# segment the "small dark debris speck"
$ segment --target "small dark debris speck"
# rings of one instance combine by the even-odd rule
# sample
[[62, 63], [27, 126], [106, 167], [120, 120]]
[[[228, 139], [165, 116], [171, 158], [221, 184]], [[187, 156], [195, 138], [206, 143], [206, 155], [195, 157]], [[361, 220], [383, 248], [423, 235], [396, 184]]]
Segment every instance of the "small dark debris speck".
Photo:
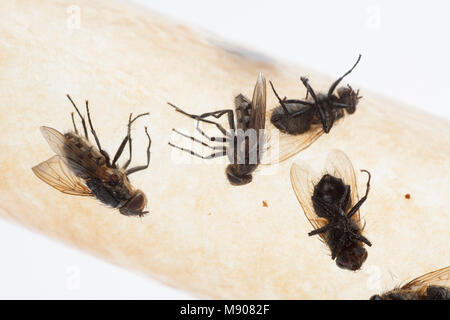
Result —
[[405, 199], [410, 199], [411, 197], [412, 196], [408, 193], [406, 194], [405, 195]]

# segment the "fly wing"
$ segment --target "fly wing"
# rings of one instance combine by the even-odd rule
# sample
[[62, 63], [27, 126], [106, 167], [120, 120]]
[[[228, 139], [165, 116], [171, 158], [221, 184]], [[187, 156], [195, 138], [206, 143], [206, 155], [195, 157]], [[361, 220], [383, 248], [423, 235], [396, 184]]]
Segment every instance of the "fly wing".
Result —
[[[357, 188], [357, 182], [356, 177], [353, 166], [350, 160], [342, 151], [338, 150], [332, 150], [328, 156], [326, 162], [326, 168], [327, 172], [337, 178], [340, 178], [345, 184], [350, 186], [350, 195], [351, 203], [350, 208], [354, 206], [359, 200]], [[352, 216], [352, 220], [362, 229], [360, 218], [360, 214], [359, 210]]]
[[443, 268], [426, 274], [411, 281], [402, 287], [401, 289], [407, 290], [416, 291], [424, 289], [429, 286], [433, 285], [437, 286], [450, 287], [450, 266]]
[[65, 157], [65, 153], [64, 149], [66, 144], [67, 144], [67, 140], [64, 135], [55, 129], [49, 127], [43, 126], [39, 128], [41, 132], [44, 137], [53, 151], [55, 153], [60, 156]]
[[73, 195], [86, 196], [92, 196], [92, 192], [90, 190], [85, 184], [83, 180], [74, 175], [71, 171], [62, 160], [60, 156], [56, 155], [51, 158], [43, 162], [38, 165], [33, 167], [32, 170], [38, 178], [45, 182], [56, 189], [64, 193]]
[[294, 156], [308, 147], [320, 137], [324, 132], [323, 128], [321, 124], [312, 124], [309, 131], [298, 135], [291, 135], [282, 132], [272, 125], [270, 125], [270, 131], [266, 130], [265, 146], [267, 144], [268, 151], [263, 164], [270, 165], [280, 163]]
[[265, 117], [266, 109], [266, 81], [264, 76], [260, 72], [255, 86], [251, 103], [251, 112], [250, 116], [249, 129], [255, 130], [255, 136], [257, 140], [256, 144], [252, 143], [250, 146], [249, 153], [253, 154], [256, 150], [258, 157], [258, 162], [261, 162], [261, 157], [265, 150], [265, 136], [264, 132], [266, 115]]
[[252, 110], [250, 123], [250, 127], [258, 131], [265, 128], [266, 112], [266, 80], [262, 73], [259, 73], [256, 84], [254, 90], [252, 100]]
[[[312, 173], [312, 170], [306, 163], [298, 162], [292, 164], [290, 172], [291, 183], [298, 200], [307, 218], [313, 227], [316, 229], [323, 227], [327, 224], [327, 220], [323, 218], [317, 216], [314, 209], [312, 201], [312, 197], [314, 190], [314, 182], [315, 178]], [[323, 241], [326, 241], [324, 233], [321, 233], [320, 236]]]
[[103, 176], [96, 163], [93, 159], [86, 157], [82, 155], [81, 150], [70, 142], [65, 136], [55, 129], [46, 126], [42, 126], [40, 129], [42, 134], [48, 143], [51, 148], [61, 159], [70, 168], [76, 170], [77, 174], [93, 177], [98, 177], [102, 178]]
[[[310, 129], [306, 132], [301, 134], [295, 135], [284, 133], [270, 123], [270, 120], [273, 110], [273, 109], [266, 113], [267, 120], [270, 124], [269, 130], [266, 130], [266, 143], [270, 152], [268, 152], [266, 157], [264, 160], [264, 164], [269, 165], [280, 163], [294, 156], [308, 147], [324, 134], [322, 123], [312, 123]], [[344, 119], [344, 117], [334, 120], [333, 127]], [[294, 100], [286, 100], [290, 102]]]

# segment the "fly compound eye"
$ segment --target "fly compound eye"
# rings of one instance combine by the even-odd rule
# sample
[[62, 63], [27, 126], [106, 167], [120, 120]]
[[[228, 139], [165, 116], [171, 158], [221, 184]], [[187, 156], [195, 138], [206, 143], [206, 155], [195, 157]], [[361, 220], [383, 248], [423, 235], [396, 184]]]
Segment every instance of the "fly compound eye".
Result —
[[126, 206], [127, 206], [128, 209], [132, 211], [142, 211], [146, 204], [146, 199], [143, 193], [139, 193], [129, 201]]

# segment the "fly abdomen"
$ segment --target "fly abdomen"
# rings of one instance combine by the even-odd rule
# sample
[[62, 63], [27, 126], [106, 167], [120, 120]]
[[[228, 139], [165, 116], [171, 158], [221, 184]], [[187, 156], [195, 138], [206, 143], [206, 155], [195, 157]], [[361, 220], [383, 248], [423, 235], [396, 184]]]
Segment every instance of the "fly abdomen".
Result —
[[293, 117], [286, 113], [281, 106], [275, 108], [271, 116], [271, 123], [281, 131], [285, 133], [296, 135], [301, 134], [310, 130], [314, 114], [314, 109], [304, 105], [297, 103], [292, 102], [285, 105], [290, 114], [295, 114], [304, 111], [306, 112], [301, 113]]
[[97, 166], [101, 166], [105, 164], [106, 160], [104, 156], [100, 153], [98, 149], [96, 148], [82, 137], [74, 133], [70, 132], [65, 134], [65, 137], [70, 141], [71, 145], [75, 147], [78, 153], [77, 155], [73, 155], [73, 149], [66, 148], [67, 157], [71, 157], [76, 156], [83, 159], [87, 159], [89, 161], [94, 161]]
[[112, 194], [107, 190], [99, 179], [89, 179], [85, 181], [88, 187], [92, 192], [95, 197], [103, 203], [114, 208], [116, 208], [121, 204], [118, 200], [114, 198]]

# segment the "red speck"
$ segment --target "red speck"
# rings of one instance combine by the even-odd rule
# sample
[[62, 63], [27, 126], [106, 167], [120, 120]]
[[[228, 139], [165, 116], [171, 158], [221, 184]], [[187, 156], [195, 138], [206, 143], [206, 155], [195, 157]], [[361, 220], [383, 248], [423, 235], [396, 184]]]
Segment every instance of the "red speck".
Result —
[[262, 201], [263, 207], [268, 207], [267, 201]]
[[405, 195], [405, 199], [410, 199], [411, 197], [412, 196], [408, 193], [406, 194]]

